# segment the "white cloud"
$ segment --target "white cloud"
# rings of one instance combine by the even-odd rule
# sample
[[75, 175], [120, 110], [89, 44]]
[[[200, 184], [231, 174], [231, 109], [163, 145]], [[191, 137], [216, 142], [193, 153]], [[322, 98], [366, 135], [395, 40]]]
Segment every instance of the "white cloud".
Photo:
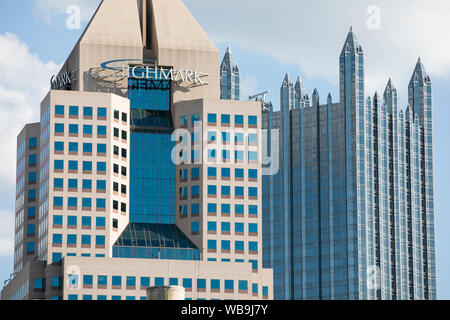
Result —
[[97, 8], [101, 0], [34, 0], [34, 13], [36, 18], [43, 20], [50, 24], [57, 15], [63, 14], [67, 15], [67, 9], [71, 6], [75, 5], [80, 8], [81, 18], [81, 22], [88, 22]]
[[0, 225], [0, 256], [12, 256], [14, 252], [14, 214], [10, 212], [6, 211], [0, 211], [0, 218], [2, 222]]
[[[372, 94], [374, 90], [383, 91], [390, 76], [399, 90], [400, 95], [406, 95], [407, 86], [418, 56], [422, 57], [425, 67], [432, 77], [450, 76], [450, 1], [446, 0], [425, 1], [421, 0], [341, 0], [337, 1], [323, 0], [285, 0], [281, 1], [269, 0], [182, 0], [214, 40], [219, 43], [233, 43], [248, 51], [268, 55], [283, 63], [298, 65], [308, 78], [325, 80], [334, 85], [338, 85], [338, 58], [350, 26], [352, 24], [365, 53], [366, 66], [367, 94]], [[370, 15], [366, 12], [372, 4], [380, 8], [380, 29], [369, 29], [367, 25]]]
[[37, 55], [31, 54], [26, 44], [21, 41], [18, 37], [10, 33], [0, 34], [0, 79], [0, 119], [2, 119], [2, 124], [0, 127], [0, 149], [3, 153], [0, 162], [0, 194], [2, 194], [2, 207], [13, 207], [14, 205], [16, 161], [16, 138], [25, 124], [39, 121], [40, 113], [40, 103], [49, 89], [51, 75], [57, 73], [58, 67], [55, 63], [51, 62], [43, 63]]

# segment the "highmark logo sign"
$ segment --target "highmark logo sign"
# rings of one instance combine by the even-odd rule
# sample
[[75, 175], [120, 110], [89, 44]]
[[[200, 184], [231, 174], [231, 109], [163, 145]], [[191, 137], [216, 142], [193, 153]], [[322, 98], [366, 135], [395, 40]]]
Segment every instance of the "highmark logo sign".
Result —
[[114, 60], [102, 63], [101, 68], [114, 71], [112, 75], [115, 78], [125, 78], [129, 77], [137, 79], [158, 80], [164, 80], [173, 81], [179, 84], [186, 83], [196, 86], [207, 85], [208, 83], [203, 79], [208, 76], [208, 74], [187, 68], [181, 69], [170, 68], [157, 66], [156, 64], [147, 64], [143, 63], [141, 64], [137, 63], [146, 61], [135, 59], [123, 59], [119, 60]]

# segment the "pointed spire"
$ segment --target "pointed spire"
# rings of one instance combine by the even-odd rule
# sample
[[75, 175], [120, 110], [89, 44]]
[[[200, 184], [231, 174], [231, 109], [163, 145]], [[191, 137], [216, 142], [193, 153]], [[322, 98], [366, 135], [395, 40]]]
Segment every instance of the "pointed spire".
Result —
[[429, 82], [430, 80], [429, 76], [424, 67], [422, 61], [420, 57], [419, 57], [415, 66], [413, 74], [411, 78], [410, 83], [409, 85], [412, 86], [415, 81], [419, 81], [423, 83], [425, 82]]
[[362, 48], [359, 43], [353, 30], [353, 26], [351, 26], [342, 50], [341, 55], [345, 55], [346, 52], [350, 52], [356, 54], [362, 53]]
[[312, 99], [312, 106], [314, 107], [319, 106], [319, 94], [316, 88], [315, 88], [313, 92]]
[[295, 85], [295, 91], [297, 98], [301, 100], [305, 99], [306, 93], [306, 91], [304, 87], [303, 82], [300, 76], [300, 74], [297, 78]]
[[290, 76], [288, 72], [287, 71], [285, 77], [283, 81], [283, 85], [281, 86], [289, 86], [287, 85], [292, 84], [292, 82], [290, 78]]

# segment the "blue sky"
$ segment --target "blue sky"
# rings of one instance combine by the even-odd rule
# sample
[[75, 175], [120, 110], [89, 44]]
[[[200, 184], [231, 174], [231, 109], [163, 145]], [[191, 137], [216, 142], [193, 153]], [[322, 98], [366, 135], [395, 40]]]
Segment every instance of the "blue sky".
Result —
[[[439, 299], [450, 299], [450, 275], [445, 271], [450, 269], [450, 252], [446, 247], [450, 241], [450, 217], [447, 209], [450, 205], [450, 169], [447, 159], [450, 154], [446, 141], [450, 134], [448, 101], [450, 101], [450, 26], [450, 2], [445, 0], [424, 1], [416, 0], [345, 0], [338, 1], [320, 0], [226, 0], [183, 0], [223, 54], [229, 44], [242, 72], [244, 97], [262, 91], [271, 90], [270, 98], [277, 109], [279, 105], [279, 88], [286, 72], [294, 79], [300, 74], [310, 95], [317, 86], [322, 101], [331, 92], [334, 100], [338, 100], [338, 57], [350, 25], [352, 25], [365, 52], [367, 96], [377, 90], [382, 93], [390, 76], [399, 91], [399, 106], [405, 109], [407, 101], [407, 85], [419, 55], [433, 81], [434, 115], [434, 138], [435, 191], [438, 292]], [[95, 0], [17, 0], [0, 2], [0, 119], [9, 119], [0, 129], [0, 147], [7, 156], [1, 158], [0, 187], [0, 217], [3, 222], [0, 226], [0, 281], [6, 279], [12, 271], [12, 254], [14, 221], [15, 157], [15, 138], [25, 123], [39, 120], [39, 103], [49, 88], [50, 77], [66, 59], [99, 1]], [[82, 24], [80, 30], [69, 30], [66, 25], [68, 17], [66, 10], [72, 4], [80, 5]]]

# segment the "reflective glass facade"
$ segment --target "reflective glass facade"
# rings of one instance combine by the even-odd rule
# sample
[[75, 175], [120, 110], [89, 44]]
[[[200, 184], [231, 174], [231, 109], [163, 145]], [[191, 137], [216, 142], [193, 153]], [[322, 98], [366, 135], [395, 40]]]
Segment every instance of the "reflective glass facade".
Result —
[[228, 46], [220, 68], [221, 84], [221, 99], [228, 100], [240, 100], [241, 90], [241, 78], [239, 68], [232, 54], [231, 50]]
[[281, 111], [270, 110], [263, 115], [263, 128], [280, 129], [280, 170], [276, 176], [263, 176], [263, 266], [274, 268], [274, 298], [280, 299], [436, 299], [432, 165], [431, 82], [419, 60], [409, 86], [409, 106], [406, 113], [397, 110], [397, 91], [390, 80], [383, 97], [375, 96], [366, 100], [364, 94], [364, 53], [351, 29], [340, 56], [340, 103], [333, 103], [330, 94], [325, 104], [320, 104], [318, 91], [314, 91], [310, 101], [299, 78], [295, 85], [287, 75], [281, 87]]
[[174, 224], [175, 188], [175, 167], [171, 159], [171, 152], [175, 144], [170, 140], [173, 129], [171, 110], [171, 82], [167, 80], [155, 80], [139, 79], [145, 71], [134, 70], [134, 76], [130, 73], [128, 93], [131, 105], [131, 148], [130, 189], [130, 222]]

